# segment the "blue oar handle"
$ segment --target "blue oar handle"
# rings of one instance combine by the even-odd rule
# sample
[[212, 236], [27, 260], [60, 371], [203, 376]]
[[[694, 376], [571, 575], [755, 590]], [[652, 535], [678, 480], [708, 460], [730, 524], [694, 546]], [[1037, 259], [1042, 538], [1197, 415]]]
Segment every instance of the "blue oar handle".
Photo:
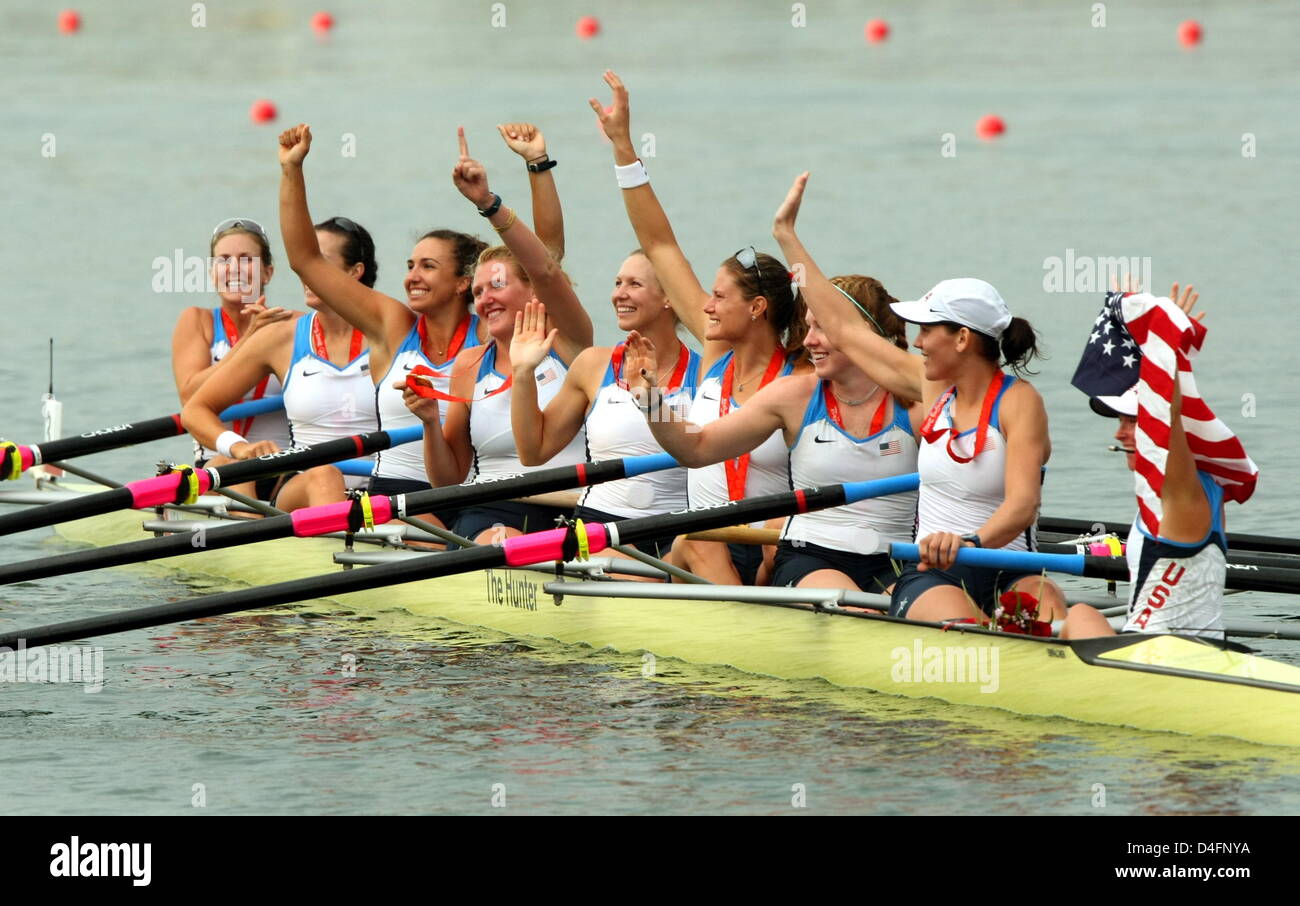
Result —
[[675, 459], [667, 453], [653, 454], [626, 458], [623, 460], [625, 476], [629, 478], [643, 474], [673, 468], [679, 465]]
[[423, 439], [424, 427], [421, 423], [420, 425], [391, 429], [385, 429], [391, 440], [391, 447], [394, 447]]
[[846, 482], [843, 486], [847, 503], [852, 503], [871, 498], [915, 491], [919, 489], [919, 473], [911, 473], [904, 475], [894, 476], [886, 478], [860, 482]]
[[283, 409], [283, 397], [278, 395], [242, 402], [232, 406], [221, 412], [219, 417], [222, 422], [229, 422], [238, 419], [253, 416]]
[[[1049, 554], [1035, 552], [965, 547], [958, 551], [956, 562], [967, 566], [1035, 573], [1043, 570], [1083, 576], [1085, 567], [1085, 555]], [[889, 550], [893, 559], [908, 561], [920, 561], [918, 544], [894, 543]]]
[[[415, 425], [406, 427], [391, 429], [386, 432], [390, 439], [390, 448], [418, 441], [422, 439], [424, 431], [424, 425]], [[374, 460], [363, 458], [340, 461], [334, 464], [344, 475], [363, 477], [368, 477], [372, 475], [375, 465]]]
[[352, 459], [334, 463], [335, 468], [339, 469], [344, 475], [364, 477], [368, 477], [372, 475], [375, 465], [374, 461], [367, 459]]

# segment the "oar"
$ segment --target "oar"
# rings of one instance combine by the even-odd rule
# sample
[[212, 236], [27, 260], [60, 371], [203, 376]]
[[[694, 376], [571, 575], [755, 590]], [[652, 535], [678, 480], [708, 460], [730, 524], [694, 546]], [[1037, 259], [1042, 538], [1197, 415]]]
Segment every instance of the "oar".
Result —
[[422, 425], [341, 438], [296, 450], [284, 451], [216, 467], [169, 472], [154, 478], [131, 482], [120, 488], [88, 495], [74, 500], [55, 502], [0, 516], [0, 535], [131, 508], [147, 508], [175, 502], [181, 503], [213, 489], [328, 463], [352, 456], [363, 455], [413, 441], [422, 436], [423, 429]]
[[[1057, 554], [977, 548], [963, 548], [958, 551], [957, 562], [968, 566], [1034, 573], [1045, 571], [1105, 579], [1128, 580], [1129, 574], [1126, 561], [1118, 558], [1076, 554]], [[1230, 589], [1288, 593], [1300, 592], [1300, 571], [1265, 567], [1252, 567], [1245, 569], [1228, 569], [1225, 586]], [[918, 561], [920, 557], [917, 545], [896, 543], [890, 547], [891, 556], [897, 560]]]
[[[298, 509], [291, 514], [210, 527], [198, 523], [194, 531], [153, 538], [0, 566], [0, 585], [225, 548], [291, 536], [308, 537], [340, 531], [358, 531], [365, 517], [359, 501], [348, 501]], [[496, 481], [437, 488], [396, 496], [373, 495], [368, 498], [374, 525], [407, 515], [445, 508], [462, 508], [506, 499], [523, 494], [580, 487], [676, 467], [678, 463], [666, 453], [617, 460], [563, 466]]]
[[610, 546], [838, 506], [864, 499], [915, 490], [919, 485], [916, 473], [879, 480], [788, 492], [741, 501], [705, 510], [650, 516], [606, 524], [594, 523], [544, 531], [508, 538], [497, 544], [428, 555], [347, 572], [339, 572], [253, 588], [0, 634], [0, 648], [16, 649], [20, 640], [28, 648], [247, 610], [268, 607], [494, 567], [523, 566], [553, 560], [568, 560], [580, 553], [596, 553]]
[[[1246, 533], [1227, 533], [1228, 549], [1235, 551], [1300, 555], [1300, 540]], [[1132, 524], [1093, 522], [1078, 519], [1041, 517], [1038, 522], [1038, 530], [1079, 535], [1100, 532], [1112, 533], [1125, 538]]]
[[[1228, 569], [1239, 568], [1269, 567], [1287, 570], [1300, 570], [1300, 558], [1291, 557], [1275, 554], [1265, 554], [1237, 553], [1230, 550], [1227, 556]], [[1070, 554], [1079, 553], [1079, 546], [1067, 543], [1051, 543], [1043, 542], [1040, 535], [1038, 550], [1043, 553], [1059, 553]], [[1105, 543], [1094, 543], [1087, 546], [1090, 552], [1103, 557], [1112, 556]]]
[[[37, 465], [78, 457], [187, 433], [178, 413], [167, 416], [90, 431], [74, 437], [62, 438], [40, 444], [24, 445], [5, 443], [0, 448], [0, 480], [16, 479], [25, 471]], [[219, 414], [222, 422], [231, 422], [239, 419], [282, 409], [284, 401], [280, 395], [235, 404]]]

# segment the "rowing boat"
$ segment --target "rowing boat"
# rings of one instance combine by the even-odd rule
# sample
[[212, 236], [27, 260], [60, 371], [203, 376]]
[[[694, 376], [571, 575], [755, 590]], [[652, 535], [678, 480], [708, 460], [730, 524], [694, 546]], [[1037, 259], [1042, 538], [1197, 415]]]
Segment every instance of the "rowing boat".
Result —
[[[1172, 636], [1132, 636], [1068, 641], [905, 621], [866, 611], [862, 605], [884, 605], [884, 598], [833, 591], [744, 588], [624, 582], [600, 569], [580, 568], [557, 581], [552, 565], [529, 569], [490, 569], [337, 597], [339, 604], [370, 611], [394, 610], [501, 632], [519, 639], [536, 639], [732, 668], [751, 674], [795, 681], [820, 679], [839, 687], [1002, 709], [1013, 713], [1204, 736], [1225, 736], [1272, 745], [1300, 746], [1300, 669], [1229, 647]], [[425, 554], [406, 551], [344, 552], [330, 539], [288, 538], [259, 543], [255, 557], [236, 549], [204, 551], [200, 556], [157, 561], [164, 569], [257, 585], [319, 575], [334, 561], [351, 566]], [[125, 511], [62, 524], [57, 531], [71, 541], [99, 545], [138, 539], [142, 515]], [[153, 529], [191, 530], [190, 524], [154, 525]]]

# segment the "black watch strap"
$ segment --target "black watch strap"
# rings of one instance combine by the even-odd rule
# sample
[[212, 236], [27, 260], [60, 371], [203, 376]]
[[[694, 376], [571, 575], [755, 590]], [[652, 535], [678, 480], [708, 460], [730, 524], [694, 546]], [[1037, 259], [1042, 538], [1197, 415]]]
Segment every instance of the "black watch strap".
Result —
[[484, 209], [477, 209], [479, 214], [484, 217], [490, 217], [499, 211], [502, 204], [502, 200], [500, 196], [494, 193], [492, 205]]
[[982, 548], [982, 544], [979, 534], [972, 532], [959, 536], [963, 542], [970, 542], [977, 548]]
[[541, 173], [557, 166], [557, 161], [550, 159], [547, 155], [533, 161], [529, 161], [526, 165], [527, 169], [530, 173]]

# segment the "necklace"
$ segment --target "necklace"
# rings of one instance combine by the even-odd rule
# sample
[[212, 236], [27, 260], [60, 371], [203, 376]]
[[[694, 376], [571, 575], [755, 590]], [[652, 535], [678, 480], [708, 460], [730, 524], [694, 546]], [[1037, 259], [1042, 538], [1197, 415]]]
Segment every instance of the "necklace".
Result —
[[836, 394], [837, 400], [847, 406], [854, 407], [862, 405], [872, 399], [876, 394], [880, 387], [876, 387], [866, 396], [856, 400], [852, 400], [846, 399]]

